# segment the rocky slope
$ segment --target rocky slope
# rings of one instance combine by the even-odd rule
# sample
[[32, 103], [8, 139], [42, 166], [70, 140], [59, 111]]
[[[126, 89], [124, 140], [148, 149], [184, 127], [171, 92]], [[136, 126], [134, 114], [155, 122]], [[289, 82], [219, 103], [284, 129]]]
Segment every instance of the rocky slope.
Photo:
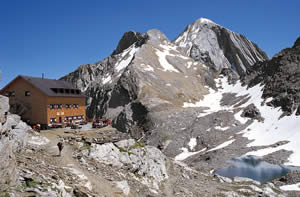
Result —
[[259, 49], [257, 45], [250, 41], [244, 36], [240, 34], [235, 33], [219, 25], [208, 19], [200, 18], [190, 25], [188, 25], [182, 34], [172, 42], [176, 45], [179, 46], [181, 51], [187, 56], [191, 57], [195, 60], [208, 65], [212, 65], [216, 70], [220, 72], [224, 68], [231, 68], [236, 71], [239, 75], [243, 75], [248, 72], [252, 65], [259, 61], [263, 61], [268, 59], [267, 55], [260, 49]]
[[[133, 138], [151, 147], [156, 147], [169, 158], [173, 158], [176, 162], [182, 161], [194, 170], [200, 169], [207, 174], [212, 170], [228, 165], [225, 162], [233, 158], [251, 154], [259, 156], [273, 164], [287, 164], [300, 166], [298, 145], [300, 144], [297, 123], [300, 118], [294, 115], [289, 117], [283, 116], [287, 106], [282, 103], [289, 103], [293, 113], [298, 107], [298, 86], [297, 69], [298, 40], [292, 49], [287, 49], [269, 61], [266, 55], [254, 44], [241, 35], [232, 32], [206, 19], [200, 19], [187, 27], [185, 31], [172, 43], [159, 30], [151, 30], [144, 34], [129, 32], [125, 33], [118, 46], [111, 56], [95, 64], [80, 66], [77, 70], [61, 79], [73, 82], [88, 95], [87, 105], [89, 117], [106, 117], [113, 120], [113, 125], [117, 130], [128, 134]], [[112, 158], [100, 157], [92, 157], [83, 152], [79, 154], [88, 160], [92, 159], [112, 165], [117, 162], [122, 166], [129, 165], [128, 169], [135, 171], [132, 162], [126, 161], [127, 153], [122, 154], [115, 144], [108, 144], [104, 146], [92, 146], [92, 152], [98, 150], [112, 150], [111, 155], [119, 155]], [[300, 174], [294, 173], [288, 181], [280, 180], [275, 182], [278, 187], [286, 184], [296, 184]], [[184, 186], [177, 186], [187, 194], [185, 187], [194, 188], [193, 184], [189, 182]], [[251, 195], [269, 195], [262, 191], [254, 190]], [[164, 196], [170, 190], [158, 190], [158, 196]], [[271, 101], [269, 97], [273, 97], [272, 105], [282, 109], [275, 109], [267, 104]], [[176, 176], [171, 178], [168, 172], [169, 178], [161, 182], [172, 180], [180, 181]], [[240, 75], [249, 86], [243, 86], [239, 79]], [[281, 87], [289, 89], [288, 94], [282, 94]], [[200, 190], [194, 189], [190, 195], [197, 195]], [[278, 195], [289, 194], [278, 189]], [[227, 196], [243, 195], [227, 192]], [[173, 195], [178, 193], [175, 188]], [[135, 155], [141, 155], [138, 150]], [[120, 161], [119, 157], [125, 159]]]
[[[132, 132], [136, 138], [141, 137], [141, 133], [136, 134], [135, 130], [140, 130], [140, 127], [145, 132], [155, 125], [148, 119], [150, 112], [160, 111], [172, 108], [177, 108], [182, 106], [184, 102], [194, 102], [199, 100], [203, 95], [207, 93], [207, 87], [215, 88], [215, 83], [213, 80], [217, 72], [225, 68], [232, 68], [241, 75], [256, 62], [267, 59], [267, 56], [254, 44], [241, 35], [232, 32], [206, 19], [201, 18], [188, 27], [172, 44], [165, 35], [157, 30], [152, 30], [144, 34], [137, 33], [132, 31], [125, 33], [111, 56], [95, 64], [82, 65], [77, 70], [60, 79], [69, 81], [85, 92], [88, 97], [87, 102], [87, 116], [92, 118], [105, 116], [114, 120], [114, 126], [124, 132]], [[201, 48], [202, 52], [208, 55], [207, 57], [201, 56], [197, 48]], [[238, 75], [232, 71], [232, 79], [237, 79]], [[211, 42], [211, 46], [206, 44]], [[192, 46], [193, 50], [189, 50]]]

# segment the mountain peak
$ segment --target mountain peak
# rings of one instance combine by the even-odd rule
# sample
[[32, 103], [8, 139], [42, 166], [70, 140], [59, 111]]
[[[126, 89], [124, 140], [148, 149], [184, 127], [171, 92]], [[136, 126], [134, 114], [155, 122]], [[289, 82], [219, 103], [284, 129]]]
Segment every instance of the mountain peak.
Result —
[[253, 43], [244, 36], [233, 32], [219, 25], [208, 19], [204, 18], [199, 18], [190, 25], [188, 25], [184, 32], [172, 42], [180, 48], [186, 56], [189, 56], [195, 60], [205, 64], [210, 64], [214, 65], [215, 70], [220, 72], [224, 68], [231, 68], [235, 71], [240, 75], [243, 75], [248, 72], [252, 65], [259, 61], [263, 61], [268, 59], [267, 55]]
[[161, 42], [166, 41], [170, 42], [169, 41], [169, 40], [165, 35], [165, 34], [160, 31], [156, 29], [152, 29], [150, 30], [146, 33], [149, 37], [150, 40], [155, 41]]
[[300, 37], [298, 37], [298, 38], [295, 42], [293, 47], [295, 47], [300, 46]]
[[141, 34], [141, 33], [130, 30], [130, 31], [124, 33], [121, 39], [118, 44], [117, 48], [114, 50], [112, 54], [114, 55], [118, 54], [122, 52], [133, 44], [136, 43], [139, 45], [142, 45], [145, 41], [147, 38], [148, 37], [144, 34]]
[[216, 24], [216, 23], [209, 19], [205, 18], [202, 18], [202, 17], [198, 19], [193, 23], [200, 23], [204, 24], [202, 23], [208, 24], [208, 23], [212, 24]]

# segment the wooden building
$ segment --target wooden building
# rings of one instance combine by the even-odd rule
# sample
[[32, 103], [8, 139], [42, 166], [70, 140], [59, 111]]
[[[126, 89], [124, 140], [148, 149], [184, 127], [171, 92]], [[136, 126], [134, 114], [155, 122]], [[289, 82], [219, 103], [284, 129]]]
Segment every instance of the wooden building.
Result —
[[22, 117], [23, 120], [28, 121], [32, 124], [37, 124], [46, 125], [54, 123], [61, 123], [69, 121], [82, 120], [86, 119], [85, 106], [85, 102], [86, 98], [79, 89], [74, 88], [71, 83], [65, 81], [25, 76], [18, 76], [13, 80], [0, 91], [0, 94], [9, 97], [11, 112], [18, 114]]

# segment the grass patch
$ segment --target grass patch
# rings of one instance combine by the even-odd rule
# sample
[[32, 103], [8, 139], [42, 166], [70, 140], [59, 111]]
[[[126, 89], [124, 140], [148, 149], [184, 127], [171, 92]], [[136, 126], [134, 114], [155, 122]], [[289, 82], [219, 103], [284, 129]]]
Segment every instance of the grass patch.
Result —
[[33, 180], [28, 180], [30, 181], [26, 181], [21, 184], [21, 185], [24, 189], [27, 188], [34, 188], [39, 184]]
[[134, 173], [135, 176], [140, 179], [142, 178], [142, 175], [138, 174], [139, 173]]
[[137, 141], [134, 145], [130, 146], [128, 150], [130, 150], [140, 147], [146, 147], [144, 146], [146, 145], [141, 142]]

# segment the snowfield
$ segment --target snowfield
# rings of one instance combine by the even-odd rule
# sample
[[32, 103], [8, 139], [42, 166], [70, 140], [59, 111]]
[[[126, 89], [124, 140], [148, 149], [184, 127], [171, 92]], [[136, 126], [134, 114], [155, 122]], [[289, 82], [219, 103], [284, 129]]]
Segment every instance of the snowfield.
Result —
[[[233, 106], [222, 106], [220, 101], [221, 101], [223, 93], [236, 93], [236, 96], [246, 96], [250, 99], [239, 107], [245, 107], [253, 103], [259, 110], [264, 119], [263, 123], [256, 120], [241, 132], [243, 136], [253, 141], [247, 145], [248, 147], [255, 146], [270, 145], [280, 141], [288, 141], [290, 142], [275, 148], [268, 148], [246, 153], [249, 155], [263, 156], [281, 149], [283, 149], [294, 152], [290, 155], [289, 160], [285, 165], [295, 165], [300, 166], [300, 117], [296, 116], [295, 113], [290, 116], [285, 116], [281, 118], [282, 113], [281, 109], [267, 106], [264, 103], [273, 99], [269, 99], [265, 100], [261, 98], [262, 94], [263, 86], [258, 85], [254, 87], [247, 89], [247, 86], [243, 87], [239, 81], [234, 85], [228, 84], [226, 76], [222, 78], [215, 80], [218, 85], [218, 91], [215, 91], [209, 88], [209, 94], [205, 95], [203, 100], [195, 103], [184, 103], [182, 107], [204, 107], [208, 108], [204, 112], [199, 114], [198, 118], [220, 110], [233, 110]], [[235, 119], [244, 124], [250, 119], [241, 117], [242, 110], [241, 110], [235, 114]], [[233, 139], [223, 144], [227, 144], [234, 141]]]

